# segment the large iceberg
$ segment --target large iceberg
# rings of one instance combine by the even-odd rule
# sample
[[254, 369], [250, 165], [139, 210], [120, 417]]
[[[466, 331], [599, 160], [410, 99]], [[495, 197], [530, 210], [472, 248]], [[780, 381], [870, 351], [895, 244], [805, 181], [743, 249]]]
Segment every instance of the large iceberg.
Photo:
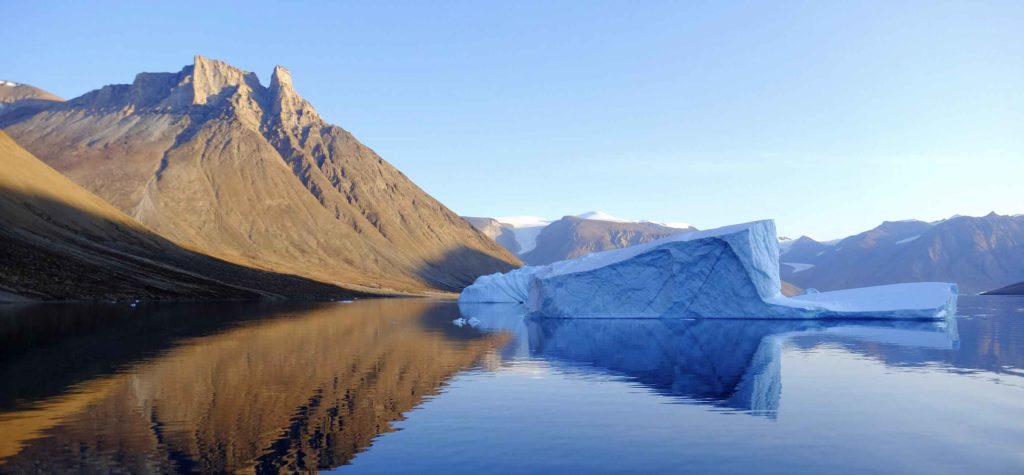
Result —
[[866, 318], [889, 319], [941, 319], [954, 315], [957, 297], [957, 285], [949, 283], [921, 282], [806, 294], [794, 297], [782, 296], [779, 272], [779, 253], [774, 222], [765, 220], [702, 231], [675, 235], [645, 244], [592, 254], [543, 266], [525, 267], [506, 273], [480, 277], [460, 295], [461, 303], [522, 303], [535, 315], [556, 318]]

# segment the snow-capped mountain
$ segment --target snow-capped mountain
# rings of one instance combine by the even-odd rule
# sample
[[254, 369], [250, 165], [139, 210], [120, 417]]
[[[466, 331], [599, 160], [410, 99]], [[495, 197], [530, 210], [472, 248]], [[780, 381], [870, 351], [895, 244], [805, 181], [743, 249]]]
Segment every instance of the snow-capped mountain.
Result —
[[478, 229], [518, 256], [528, 265], [543, 265], [593, 252], [625, 247], [650, 241], [681, 232], [693, 231], [697, 229], [685, 223], [674, 223], [674, 226], [648, 221], [623, 219], [600, 211], [591, 211], [554, 220], [530, 216], [522, 216], [487, 218], [469, 217], [465, 218]]

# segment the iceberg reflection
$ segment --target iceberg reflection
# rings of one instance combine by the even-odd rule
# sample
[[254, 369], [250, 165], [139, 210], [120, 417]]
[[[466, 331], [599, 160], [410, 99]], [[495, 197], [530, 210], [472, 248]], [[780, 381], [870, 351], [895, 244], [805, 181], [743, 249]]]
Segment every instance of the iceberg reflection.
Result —
[[953, 349], [959, 345], [955, 322], [891, 321], [682, 319], [561, 319], [528, 318], [526, 307], [515, 304], [459, 304], [462, 315], [479, 321], [477, 329], [508, 332], [513, 338], [501, 356], [506, 358], [530, 356], [558, 364], [566, 364], [576, 370], [601, 372], [622, 375], [662, 395], [771, 416], [778, 409], [782, 385], [781, 349], [789, 339], [798, 335], [835, 335], [858, 340], [932, 349]]

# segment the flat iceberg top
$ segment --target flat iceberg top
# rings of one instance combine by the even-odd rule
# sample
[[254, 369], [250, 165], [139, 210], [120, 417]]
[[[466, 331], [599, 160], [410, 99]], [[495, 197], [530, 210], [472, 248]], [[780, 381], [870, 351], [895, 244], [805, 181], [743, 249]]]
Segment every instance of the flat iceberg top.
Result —
[[926, 309], [939, 309], [946, 306], [952, 296], [956, 296], [958, 291], [956, 284], [937, 282], [918, 282], [849, 289], [817, 293], [810, 293], [787, 298], [782, 296], [768, 301], [773, 304], [808, 309], [819, 309], [838, 312], [863, 313]]

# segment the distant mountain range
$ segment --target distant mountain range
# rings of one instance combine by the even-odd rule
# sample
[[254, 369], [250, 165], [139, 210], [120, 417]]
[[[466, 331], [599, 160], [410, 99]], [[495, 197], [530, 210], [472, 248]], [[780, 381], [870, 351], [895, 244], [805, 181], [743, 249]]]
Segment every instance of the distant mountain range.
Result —
[[958, 283], [962, 293], [971, 294], [999, 288], [1024, 280], [1024, 216], [1001, 216], [993, 213], [983, 217], [958, 216], [938, 222], [909, 221], [888, 221], [871, 230], [830, 243], [823, 243], [804, 237], [783, 245], [782, 262], [782, 277], [800, 287], [827, 290], [916, 281], [946, 281]]
[[618, 218], [599, 211], [593, 211], [574, 216], [567, 216], [554, 220], [526, 216], [490, 218], [465, 217], [471, 224], [513, 253], [528, 265], [541, 265], [581, 256], [593, 252], [615, 249], [648, 242], [674, 234], [697, 230], [685, 223], [675, 223], [673, 228], [666, 224], [643, 221], [632, 221]]
[[281, 66], [274, 69], [268, 87], [261, 84], [255, 74], [197, 55], [194, 63], [175, 73], [140, 73], [131, 84], [107, 86], [66, 102], [39, 89], [21, 85], [0, 85], [5, 106], [0, 112], [0, 127], [28, 152], [160, 236], [180, 246], [244, 267], [299, 276], [334, 286], [375, 293], [457, 291], [482, 274], [511, 270], [521, 261], [444, 206], [343, 129], [325, 122], [308, 102], [295, 92], [290, 73]]

